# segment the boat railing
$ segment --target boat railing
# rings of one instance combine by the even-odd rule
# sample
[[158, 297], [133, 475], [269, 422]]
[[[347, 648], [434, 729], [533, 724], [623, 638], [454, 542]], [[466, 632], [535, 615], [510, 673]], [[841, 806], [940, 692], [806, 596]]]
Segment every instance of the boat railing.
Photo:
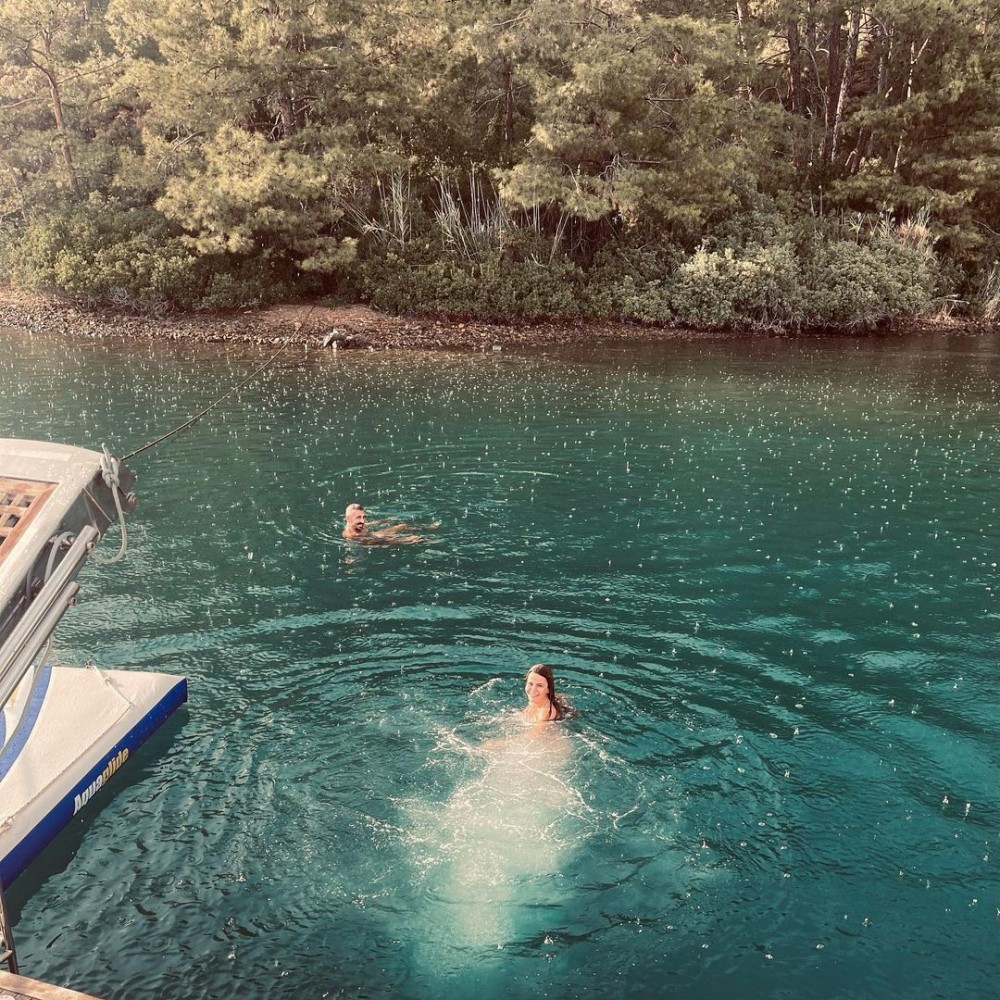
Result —
[[85, 525], [80, 530], [65, 556], [29, 606], [0, 649], [0, 711], [5, 706], [9, 698], [31, 666], [68, 607], [73, 603], [80, 586], [72, 579], [101, 536], [93, 525]]

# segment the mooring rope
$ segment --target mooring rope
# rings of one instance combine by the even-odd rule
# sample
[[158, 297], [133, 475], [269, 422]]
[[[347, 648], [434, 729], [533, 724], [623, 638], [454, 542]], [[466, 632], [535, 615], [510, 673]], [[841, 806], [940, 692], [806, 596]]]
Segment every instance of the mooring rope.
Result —
[[[119, 468], [121, 464], [139, 455], [187, 429], [231, 395], [250, 382], [268, 368], [286, 348], [290, 342], [288, 338], [269, 358], [242, 381], [178, 426], [119, 459], [115, 458], [106, 446], [102, 446], [104, 454], [102, 466], [105, 481], [112, 491], [122, 535], [120, 550], [109, 562], [116, 562], [123, 556], [127, 546], [127, 532], [124, 515], [119, 496], [121, 491], [119, 477]], [[295, 324], [296, 334], [301, 330], [316, 307], [314, 302], [301, 321]], [[125, 499], [130, 502], [134, 498], [130, 496]]]
[[286, 341], [268, 360], [245, 379], [177, 427], [171, 430], [154, 440], [122, 457], [121, 462], [127, 461], [165, 441], [191, 426], [227, 398], [251, 381], [258, 375], [271, 365], [288, 345]]
[[[287, 339], [278, 350], [262, 365], [241, 382], [186, 421], [177, 427], [158, 438], [122, 457], [119, 462], [125, 462], [150, 449], [191, 426], [198, 420], [229, 396], [241, 388], [270, 366], [288, 345]], [[302, 320], [295, 324], [295, 333], [299, 332], [304, 326], [309, 317], [316, 308], [316, 303], [312, 303]]]
[[[103, 456], [101, 461], [102, 469], [102, 475], [106, 483], [111, 489], [121, 533], [121, 541], [118, 553], [106, 562], [111, 563], [119, 561], [124, 555], [127, 548], [128, 539], [127, 528], [120, 496], [122, 492], [120, 482], [120, 469], [121, 461], [113, 456], [106, 445], [102, 445]], [[130, 494], [126, 498], [126, 502], [131, 505], [134, 501], [134, 496]]]

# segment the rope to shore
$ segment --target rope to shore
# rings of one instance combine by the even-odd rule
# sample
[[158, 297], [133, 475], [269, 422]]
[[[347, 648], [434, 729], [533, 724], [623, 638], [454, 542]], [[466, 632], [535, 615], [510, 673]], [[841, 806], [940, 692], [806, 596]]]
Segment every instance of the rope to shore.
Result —
[[[187, 429], [231, 395], [247, 384], [267, 369], [288, 346], [287, 339], [276, 352], [263, 364], [238, 384], [216, 399], [203, 409], [178, 426], [150, 442], [122, 457], [120, 461], [125, 462], [137, 456]], [[315, 302], [309, 309], [302, 321], [296, 324], [295, 331], [301, 330], [316, 306]]]
[[[114, 457], [106, 446], [103, 446], [102, 471], [103, 477], [112, 492], [121, 533], [120, 551], [107, 562], [116, 562], [124, 556], [128, 542], [127, 528], [120, 497], [122, 492], [119, 471], [121, 464], [137, 456], [187, 429], [231, 395], [247, 384], [271, 366], [288, 345], [288, 339], [265, 362], [239, 383], [181, 424], [152, 441], [134, 450], [120, 459]], [[315, 302], [309, 309], [301, 321], [295, 325], [295, 333], [299, 332], [316, 307]], [[128, 494], [125, 499], [130, 504], [134, 505], [134, 495]], [[115, 520], [105, 513], [110, 523]]]

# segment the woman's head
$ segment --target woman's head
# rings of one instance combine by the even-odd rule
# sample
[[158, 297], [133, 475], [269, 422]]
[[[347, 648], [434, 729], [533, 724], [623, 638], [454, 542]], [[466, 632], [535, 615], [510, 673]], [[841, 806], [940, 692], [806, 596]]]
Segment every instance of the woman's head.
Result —
[[556, 697], [554, 676], [551, 667], [543, 663], [539, 663], [530, 667], [525, 676], [525, 690], [530, 702], [534, 695], [544, 694], [548, 703], [558, 709], [559, 705]]

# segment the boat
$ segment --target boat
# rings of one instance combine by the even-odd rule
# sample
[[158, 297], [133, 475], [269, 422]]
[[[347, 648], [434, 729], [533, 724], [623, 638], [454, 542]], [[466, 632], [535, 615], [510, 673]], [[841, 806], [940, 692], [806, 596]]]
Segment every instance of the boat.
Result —
[[106, 530], [120, 523], [123, 554], [127, 539], [125, 514], [135, 508], [134, 475], [108, 452], [40, 441], [0, 438], [0, 891], [11, 884], [74, 817], [108, 799], [108, 789], [148, 737], [188, 699], [186, 677], [135, 669], [107, 670], [88, 664], [76, 666], [51, 665], [45, 656], [53, 630], [80, 590], [77, 575]]

